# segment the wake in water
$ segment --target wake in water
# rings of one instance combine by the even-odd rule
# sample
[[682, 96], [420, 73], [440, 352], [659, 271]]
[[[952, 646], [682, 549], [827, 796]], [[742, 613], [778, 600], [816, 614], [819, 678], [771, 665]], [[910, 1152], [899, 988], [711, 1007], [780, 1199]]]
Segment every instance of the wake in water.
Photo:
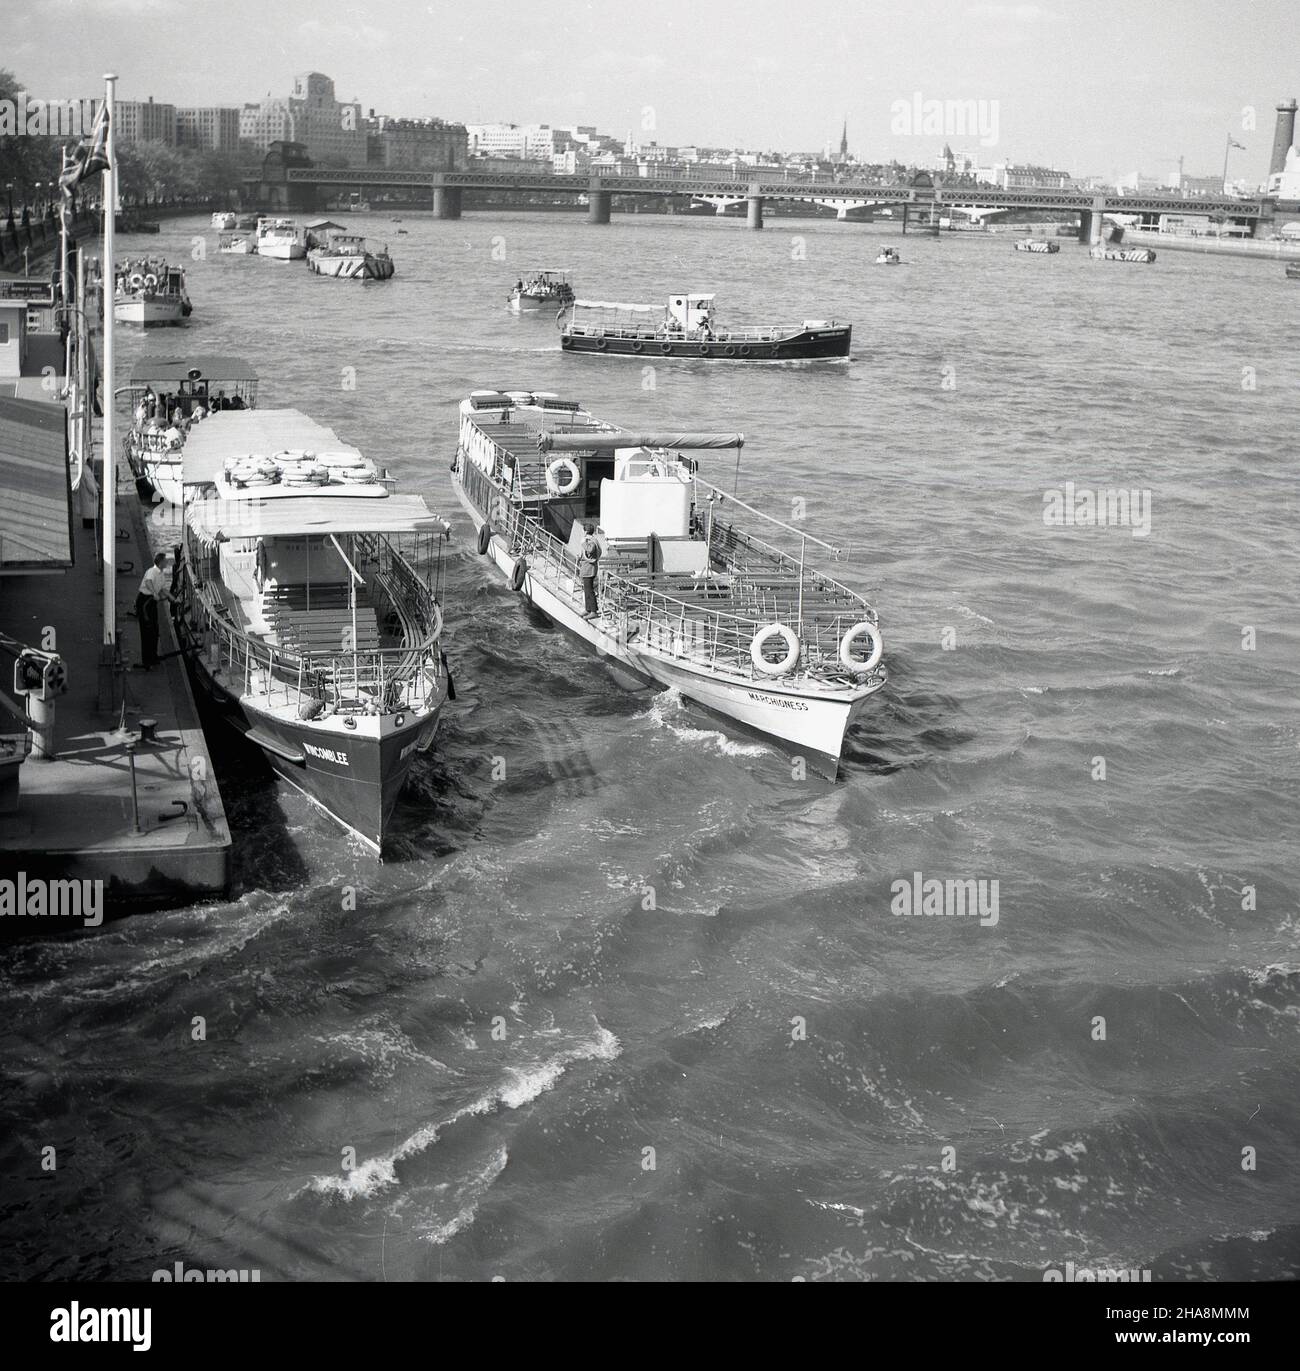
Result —
[[682, 743], [707, 749], [728, 757], [755, 757], [774, 755], [772, 749], [760, 743], [741, 741], [720, 730], [700, 728], [681, 722], [692, 708], [684, 699], [678, 687], [671, 687], [655, 694], [647, 710], [634, 716], [636, 720], [650, 723], [654, 728], [666, 730]]

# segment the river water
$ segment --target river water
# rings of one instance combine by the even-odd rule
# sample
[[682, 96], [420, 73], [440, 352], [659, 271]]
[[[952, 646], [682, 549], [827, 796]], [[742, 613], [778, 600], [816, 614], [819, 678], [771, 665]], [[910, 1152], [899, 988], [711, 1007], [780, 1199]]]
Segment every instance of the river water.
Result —
[[[1010, 234], [899, 239], [880, 226], [777, 220], [757, 234], [730, 220], [504, 214], [358, 220], [391, 244], [397, 277], [364, 287], [311, 276], [302, 265], [218, 256], [207, 221], [178, 221], [122, 250], [209, 254], [189, 265], [193, 320], [146, 349], [237, 353], [260, 369], [263, 405], [300, 407], [376, 458], [454, 519], [445, 637], [459, 697], [398, 807], [390, 860], [380, 867], [303, 800], [225, 746], [222, 786], [238, 845], [232, 902], [125, 920], [86, 937], [3, 948], [6, 1275], [136, 1277], [173, 1265], [257, 1269], [263, 1279], [1038, 1279], [1068, 1263], [1222, 1279], [1300, 1274], [1300, 961], [1294, 824], [1299, 786], [1295, 297], [1278, 264], [1163, 252], [1154, 266], [1096, 263], [1072, 241], [1053, 257], [1012, 253]], [[837, 573], [879, 604], [891, 681], [849, 737], [840, 781], [795, 778], [789, 760], [668, 695], [633, 693], [523, 606], [477, 556], [448, 484], [459, 399], [477, 387], [551, 389], [621, 423], [744, 430], [740, 496], [852, 550]], [[562, 357], [551, 316], [512, 318], [503, 298], [529, 266], [569, 267], [584, 298], [654, 300], [687, 287], [717, 291], [719, 315], [737, 321], [839, 317], [855, 325], [850, 364], [742, 367]], [[997, 882], [998, 921], [892, 914], [895, 889], [914, 875]], [[1137, 491], [1135, 527], [1045, 524], [1045, 497], [1067, 485]], [[904, 266], [871, 265], [886, 237], [903, 247]]]

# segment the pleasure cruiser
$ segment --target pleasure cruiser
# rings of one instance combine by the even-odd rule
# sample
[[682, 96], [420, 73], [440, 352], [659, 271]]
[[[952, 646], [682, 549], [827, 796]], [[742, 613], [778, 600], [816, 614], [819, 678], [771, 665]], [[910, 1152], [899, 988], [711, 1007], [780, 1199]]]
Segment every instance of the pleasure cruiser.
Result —
[[304, 258], [307, 250], [304, 232], [293, 220], [281, 218], [273, 219], [266, 218], [259, 220], [256, 232], [256, 253], [260, 256], [281, 260], [296, 260]]
[[450, 528], [416, 496], [396, 494], [386, 472], [295, 409], [246, 413], [218, 412], [191, 433], [185, 448], [185, 526], [177, 600], [177, 628], [200, 693], [238, 733], [260, 748], [274, 769], [380, 856], [395, 803], [416, 755], [430, 748], [451, 683], [440, 643], [442, 550]]
[[519, 278], [507, 299], [508, 307], [515, 313], [530, 312], [558, 306], [566, 306], [574, 300], [574, 293], [566, 272], [551, 269], [537, 270]]
[[114, 319], [118, 322], [138, 324], [143, 327], [179, 324], [192, 313], [192, 306], [186, 290], [184, 269], [171, 267], [161, 258], [132, 259], [119, 264], [115, 273], [114, 300]]
[[[476, 391], [462, 402], [452, 485], [476, 527], [477, 548], [523, 598], [606, 658], [617, 673], [651, 686], [678, 688], [684, 697], [787, 747], [821, 772], [835, 776], [847, 727], [886, 680], [878, 615], [863, 597], [806, 562], [810, 546], [839, 556], [833, 546], [754, 509], [702, 478], [699, 454], [741, 447], [741, 434], [626, 432], [551, 394]], [[795, 551], [786, 551], [740, 527], [737, 515], [764, 521], [767, 536], [788, 539]], [[583, 581], [591, 581], [597, 608], [592, 614]], [[593, 562], [594, 542], [596, 576], [581, 575]]]

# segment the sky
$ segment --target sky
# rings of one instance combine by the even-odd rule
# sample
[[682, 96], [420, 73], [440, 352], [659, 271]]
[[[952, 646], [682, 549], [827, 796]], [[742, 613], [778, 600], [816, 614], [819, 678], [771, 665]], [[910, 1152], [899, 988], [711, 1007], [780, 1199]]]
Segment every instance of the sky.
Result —
[[[642, 141], [810, 152], [835, 144], [847, 118], [850, 150], [866, 160], [929, 161], [947, 143], [987, 164], [997, 160], [1040, 163], [1081, 175], [1168, 174], [1184, 156], [1187, 175], [1220, 175], [1229, 132], [1246, 148], [1232, 153], [1230, 175], [1260, 182], [1266, 174], [1277, 103], [1300, 93], [1295, 0], [1047, 0], [1011, 4], [982, 0], [441, 0], [336, 0], [0, 0], [0, 66], [12, 69], [34, 98], [66, 98], [101, 91], [104, 71], [117, 72], [119, 97], [185, 104], [236, 104], [288, 93], [294, 74], [315, 69], [334, 78], [339, 96], [393, 116], [587, 125]], [[941, 135], [907, 128], [903, 117], [918, 100], [983, 102], [983, 135], [949, 124]]]

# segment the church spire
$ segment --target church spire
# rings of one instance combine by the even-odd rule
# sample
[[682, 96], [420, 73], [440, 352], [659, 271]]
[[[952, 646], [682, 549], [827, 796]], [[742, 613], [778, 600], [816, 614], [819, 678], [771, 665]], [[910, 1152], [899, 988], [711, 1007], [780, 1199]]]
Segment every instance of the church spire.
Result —
[[843, 127], [839, 150], [841, 160], [847, 158], [848, 151], [847, 130], [847, 120], [845, 119]]

